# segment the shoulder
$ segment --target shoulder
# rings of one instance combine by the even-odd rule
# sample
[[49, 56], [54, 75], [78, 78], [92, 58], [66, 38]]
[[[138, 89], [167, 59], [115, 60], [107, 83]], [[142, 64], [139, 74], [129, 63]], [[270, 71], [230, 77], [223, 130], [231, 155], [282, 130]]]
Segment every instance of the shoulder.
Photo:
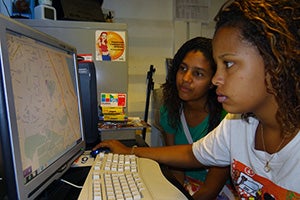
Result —
[[241, 115], [237, 114], [227, 114], [218, 126], [205, 137], [199, 140], [193, 144], [193, 152], [196, 158], [201, 162], [206, 165], [215, 165], [215, 164], [223, 166], [230, 164], [230, 155], [234, 152], [240, 152], [242, 146], [243, 147], [247, 148], [250, 146], [248, 145], [253, 143], [256, 128], [258, 123], [257, 119], [253, 118], [249, 118], [249, 122], [242, 119]]
[[160, 108], [160, 119], [162, 119], [166, 120], [168, 117], [168, 111], [165, 105], [162, 105]]
[[160, 125], [164, 130], [164, 131], [169, 133], [174, 132], [173, 128], [169, 125], [169, 120], [167, 119], [169, 119], [168, 115], [169, 117], [168, 112], [166, 106], [164, 106], [164, 105], [160, 107], [160, 112], [159, 121]]
[[[258, 120], [250, 116], [248, 120], [243, 119], [241, 115], [242, 114], [234, 114], [228, 113], [224, 118], [222, 122], [220, 123], [220, 127], [227, 128], [225, 129], [229, 129], [234, 132], [235, 128], [242, 127], [248, 128], [251, 127], [256, 127], [258, 123]], [[232, 129], [234, 130], [231, 130]]]

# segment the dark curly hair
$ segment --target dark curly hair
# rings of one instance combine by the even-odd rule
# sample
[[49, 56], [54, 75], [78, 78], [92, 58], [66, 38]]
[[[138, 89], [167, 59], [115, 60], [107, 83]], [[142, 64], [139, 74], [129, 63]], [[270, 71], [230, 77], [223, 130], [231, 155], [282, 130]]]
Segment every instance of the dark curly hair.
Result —
[[[282, 131], [288, 136], [298, 130], [300, 126], [300, 65], [299, 61], [300, 57], [299, 53], [300, 49], [299, 40], [300, 42], [300, 0], [236, 0], [222, 8], [216, 18], [216, 31], [222, 27], [233, 27], [239, 29], [243, 39], [256, 46], [264, 60], [265, 68], [265, 75], [270, 77], [270, 86], [266, 80], [265, 82], [269, 93], [274, 95], [279, 106], [276, 116], [277, 121], [281, 126]], [[254, 113], [243, 113], [245, 120]]]
[[[172, 61], [171, 67], [169, 67], [167, 76], [166, 81], [162, 86], [163, 92], [163, 104], [166, 108], [169, 116], [168, 121], [169, 125], [174, 128], [177, 128], [180, 123], [180, 115], [182, 111], [182, 105], [183, 101], [179, 98], [177, 89], [176, 84], [176, 75], [182, 62], [186, 55], [188, 53], [192, 51], [198, 51], [202, 52], [206, 59], [208, 60], [214, 75], [216, 71], [216, 65], [213, 59], [212, 52], [212, 46], [211, 39], [206, 38], [202, 37], [196, 37], [186, 42], [179, 48]], [[206, 102], [209, 114], [209, 119], [208, 132], [217, 126], [221, 120], [222, 105], [217, 101], [216, 88], [215, 86], [208, 91], [208, 97]]]

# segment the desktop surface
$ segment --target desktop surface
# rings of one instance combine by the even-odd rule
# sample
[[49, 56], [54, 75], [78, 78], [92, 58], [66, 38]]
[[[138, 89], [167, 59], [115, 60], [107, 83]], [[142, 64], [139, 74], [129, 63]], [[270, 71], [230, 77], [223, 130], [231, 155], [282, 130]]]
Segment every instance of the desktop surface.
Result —
[[74, 200], [78, 199], [78, 197], [81, 191], [81, 188], [77, 188], [73, 186], [61, 181], [61, 179], [65, 180], [75, 185], [81, 186], [83, 185], [90, 170], [90, 167], [77, 167], [75, 168], [70, 168], [59, 180], [55, 180], [51, 185], [47, 187], [47, 189], [42, 192], [36, 199], [37, 200], [54, 200], [52, 199], [59, 200], [66, 200], [66, 199], [70, 200]]
[[[60, 180], [64, 180], [69, 182], [77, 186], [83, 186], [84, 183], [87, 177], [91, 167], [89, 166], [85, 166], [87, 167], [71, 167], [60, 179], [56, 180], [43, 191], [36, 199], [37, 200], [67, 200], [65, 199], [72, 200], [77, 200], [81, 191], [81, 188], [77, 188], [73, 186], [62, 181]], [[121, 140], [121, 142], [125, 145], [130, 147], [135, 145], [140, 146], [148, 146], [142, 138], [138, 135], [136, 135], [136, 139], [134, 140]], [[89, 150], [93, 147], [90, 147], [85, 150]]]
[[[82, 198], [86, 191], [89, 186], [91, 179], [92, 168], [88, 166], [86, 167], [73, 167], [68, 170], [60, 179], [55, 181], [42, 193], [38, 196], [37, 200], [63, 200], [67, 199], [69, 200], [82, 199], [86, 198]], [[162, 194], [161, 188], [164, 188], [164, 191], [167, 191], [167, 187], [171, 189], [168, 191], [172, 193], [166, 193], [168, 197], [164, 199], [170, 199], [170, 194], [174, 195], [175, 194], [180, 196], [172, 199], [191, 199], [182, 186], [169, 172], [166, 166], [162, 166], [155, 162], [147, 159], [141, 159], [141, 173], [146, 177], [157, 178], [154, 180], [155, 186], [147, 186], [152, 192], [158, 190], [154, 196], [155, 198], [151, 194], [151, 198], [141, 198], [143, 199], [163, 199], [162, 197], [167, 197]], [[142, 138], [141, 136], [137, 135], [136, 140], [121, 140], [122, 143], [128, 146], [134, 146], [132, 145], [143, 146], [148, 146]], [[60, 180], [62, 179], [69, 182], [77, 186], [84, 186], [83, 189], [72, 186]]]

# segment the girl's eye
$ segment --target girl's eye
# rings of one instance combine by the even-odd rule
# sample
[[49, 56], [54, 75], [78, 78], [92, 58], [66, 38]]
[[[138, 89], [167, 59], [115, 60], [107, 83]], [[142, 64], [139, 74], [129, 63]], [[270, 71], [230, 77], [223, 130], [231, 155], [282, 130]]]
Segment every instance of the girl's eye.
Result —
[[195, 70], [193, 73], [194, 76], [197, 77], [201, 77], [205, 75], [200, 71]]
[[229, 61], [224, 61], [224, 63], [226, 67], [227, 68], [231, 68], [232, 67], [234, 63]]
[[187, 71], [187, 67], [183, 65], [180, 65], [179, 68], [180, 71]]

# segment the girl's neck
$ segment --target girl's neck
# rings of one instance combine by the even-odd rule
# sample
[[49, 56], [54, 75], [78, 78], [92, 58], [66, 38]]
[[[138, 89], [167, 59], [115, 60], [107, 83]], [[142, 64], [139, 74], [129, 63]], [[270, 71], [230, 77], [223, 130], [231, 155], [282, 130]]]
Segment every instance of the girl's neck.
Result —
[[206, 109], [204, 104], [194, 103], [194, 102], [192, 103], [188, 102], [190, 103], [186, 103], [183, 105], [183, 109], [184, 113], [188, 126], [193, 127], [197, 126], [198, 125], [205, 119], [208, 114], [208, 113], [207, 109]]
[[206, 101], [207, 100], [201, 100], [203, 99], [196, 101], [188, 101], [183, 103], [183, 109], [190, 112], [196, 111], [197, 112], [201, 112], [205, 111], [205, 112], [207, 111], [206, 106], [207, 108]]

